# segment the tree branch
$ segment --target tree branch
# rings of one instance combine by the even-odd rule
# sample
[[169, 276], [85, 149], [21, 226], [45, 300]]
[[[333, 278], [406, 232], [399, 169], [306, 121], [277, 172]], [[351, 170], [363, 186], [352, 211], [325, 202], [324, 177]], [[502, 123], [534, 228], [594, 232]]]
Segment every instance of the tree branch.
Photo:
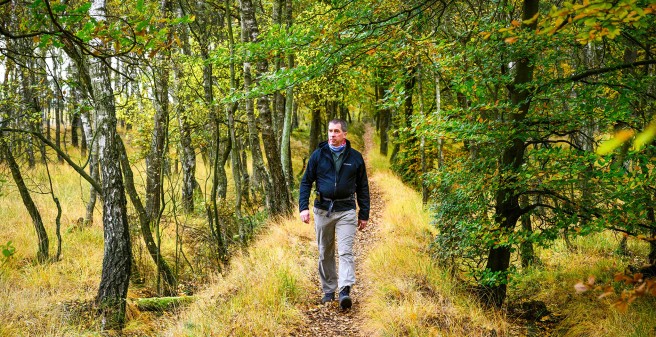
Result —
[[630, 68], [632, 68], [644, 65], [656, 64], [656, 60], [644, 60], [630, 63], [622, 64], [604, 68], [599, 68], [586, 71], [579, 74], [574, 75], [568, 78], [561, 79], [554, 81], [557, 83], [563, 83], [579, 81], [585, 78], [592, 76], [614, 71]]
[[26, 133], [34, 136], [53, 149], [59, 155], [84, 179], [91, 184], [91, 185], [97, 192], [102, 194], [102, 188], [100, 184], [85, 172], [83, 168], [78, 165], [65, 153], [58, 147], [43, 135], [39, 132], [18, 129], [8, 128], [0, 128], [0, 132], [7, 132]]
[[560, 140], [556, 140], [542, 139], [540, 140], [526, 141], [525, 143], [525, 147], [528, 147], [529, 145], [542, 144], [556, 144], [563, 143], [567, 144], [573, 148], [582, 151], [584, 150], [579, 146], [570, 141], [562, 139]]

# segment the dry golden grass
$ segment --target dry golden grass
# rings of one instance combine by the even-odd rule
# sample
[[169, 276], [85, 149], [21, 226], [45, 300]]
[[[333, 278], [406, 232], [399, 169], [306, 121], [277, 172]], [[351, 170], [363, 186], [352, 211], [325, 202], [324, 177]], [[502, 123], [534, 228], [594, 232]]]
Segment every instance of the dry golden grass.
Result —
[[[100, 278], [103, 236], [101, 226], [96, 225], [84, 230], [74, 229], [78, 217], [84, 216], [85, 212], [84, 196], [88, 196], [88, 185], [79, 178], [72, 170], [65, 166], [51, 164], [50, 169], [53, 179], [53, 188], [62, 205], [62, 256], [59, 262], [40, 265], [35, 263], [37, 240], [33, 224], [10, 178], [3, 188], [0, 198], [0, 212], [4, 220], [0, 223], [0, 243], [5, 244], [10, 240], [16, 249], [15, 253], [0, 270], [0, 336], [27, 335], [56, 335], [68, 330], [62, 303], [69, 301], [89, 300], [93, 298]], [[40, 212], [50, 238], [50, 256], [54, 257], [56, 250], [55, 224], [56, 208], [49, 194], [31, 193]], [[24, 174], [33, 178], [28, 183], [32, 190], [48, 191], [49, 187], [40, 182], [47, 181], [44, 167], [38, 167], [33, 170], [25, 170]]]
[[302, 323], [302, 313], [299, 308], [299, 304], [306, 301], [315, 288], [308, 276], [315, 268], [313, 227], [299, 222], [298, 219], [284, 219], [277, 222], [271, 223], [269, 227], [247, 251], [234, 258], [225, 277], [216, 279], [199, 296], [199, 300], [173, 320], [164, 335], [171, 336], [229, 336], [284, 336], [289, 334], [295, 326]]

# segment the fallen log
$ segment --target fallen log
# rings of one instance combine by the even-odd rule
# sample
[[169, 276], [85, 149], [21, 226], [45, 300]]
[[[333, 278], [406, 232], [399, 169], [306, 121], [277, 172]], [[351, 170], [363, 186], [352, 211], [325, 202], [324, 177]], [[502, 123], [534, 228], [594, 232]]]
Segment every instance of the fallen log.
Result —
[[178, 297], [160, 297], [140, 298], [132, 299], [137, 308], [141, 311], [165, 311], [173, 309], [193, 302], [197, 298], [194, 296], [182, 296]]

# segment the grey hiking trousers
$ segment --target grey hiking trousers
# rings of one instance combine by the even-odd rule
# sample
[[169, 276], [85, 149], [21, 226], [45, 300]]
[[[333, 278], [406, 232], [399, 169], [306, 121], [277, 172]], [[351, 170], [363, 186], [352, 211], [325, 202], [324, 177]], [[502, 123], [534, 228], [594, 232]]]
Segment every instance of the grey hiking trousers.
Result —
[[[319, 209], [315, 207], [313, 210], [319, 254], [319, 274], [322, 285], [322, 289], [324, 293], [336, 292], [346, 286], [352, 286], [355, 282], [355, 261], [353, 251], [353, 247], [357, 226], [357, 214], [355, 209], [341, 212], [334, 212], [327, 218], [328, 211]], [[337, 249], [339, 256], [339, 273], [337, 273], [335, 255], [335, 242], [337, 242]]]

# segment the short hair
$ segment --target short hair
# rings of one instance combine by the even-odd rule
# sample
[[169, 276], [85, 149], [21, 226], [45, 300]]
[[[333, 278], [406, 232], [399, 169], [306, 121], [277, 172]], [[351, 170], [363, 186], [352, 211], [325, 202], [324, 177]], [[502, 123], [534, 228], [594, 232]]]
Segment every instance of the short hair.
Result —
[[347, 132], [347, 123], [345, 120], [336, 118], [337, 119], [333, 119], [328, 123], [331, 124], [340, 124], [342, 132]]

